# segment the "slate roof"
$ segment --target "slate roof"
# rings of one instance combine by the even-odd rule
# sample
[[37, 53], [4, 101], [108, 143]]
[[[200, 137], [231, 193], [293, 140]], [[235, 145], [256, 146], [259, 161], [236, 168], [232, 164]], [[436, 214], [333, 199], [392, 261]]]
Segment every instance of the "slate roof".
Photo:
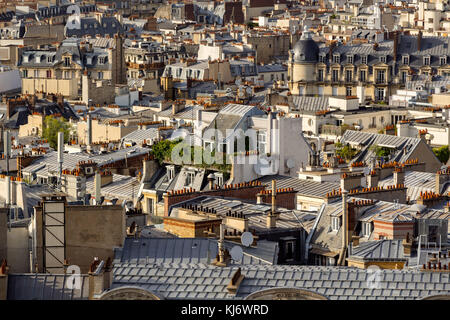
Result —
[[66, 36], [69, 37], [74, 37], [72, 36], [80, 37], [88, 35], [94, 37], [98, 34], [102, 36], [108, 35], [112, 37], [116, 34], [123, 34], [124, 30], [120, 22], [114, 17], [108, 17], [104, 16], [106, 17], [102, 17], [100, 22], [95, 18], [88, 17], [84, 18], [81, 18], [81, 28], [75, 29], [66, 29]]
[[[117, 198], [120, 200], [128, 200], [132, 199], [138, 195], [139, 188], [140, 182], [136, 177], [126, 176], [125, 175], [113, 174], [113, 181], [110, 183], [101, 187], [101, 194], [107, 199], [112, 199]], [[95, 182], [94, 184], [95, 177], [93, 176], [86, 180], [86, 192], [94, 195], [95, 191]]]
[[380, 270], [376, 277], [375, 288], [371, 288], [370, 283], [374, 276], [366, 270], [344, 267], [301, 266], [277, 265], [242, 265], [241, 269], [244, 279], [235, 296], [228, 293], [226, 287], [230, 281], [237, 267], [227, 267], [219, 268], [202, 264], [124, 264], [114, 267], [114, 276], [112, 288], [134, 285], [147, 289], [168, 299], [222, 299], [226, 300], [243, 299], [250, 294], [264, 289], [286, 287], [310, 290], [326, 296], [333, 300], [399, 300], [420, 299], [432, 295], [449, 294], [450, 290], [449, 273], [439, 273], [398, 270]]

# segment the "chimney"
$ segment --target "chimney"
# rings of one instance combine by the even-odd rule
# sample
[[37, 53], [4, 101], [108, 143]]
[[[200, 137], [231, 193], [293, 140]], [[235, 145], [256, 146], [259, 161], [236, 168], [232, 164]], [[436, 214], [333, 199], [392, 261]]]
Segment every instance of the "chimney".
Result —
[[411, 251], [412, 243], [409, 238], [409, 234], [408, 232], [405, 239], [403, 239], [402, 243], [404, 250], [404, 256], [409, 256], [411, 255]]
[[95, 258], [90, 267], [89, 276], [89, 300], [94, 300], [98, 299], [98, 296], [102, 294], [105, 289], [104, 269], [104, 265], [105, 265], [104, 261], [99, 261], [98, 258]]
[[359, 241], [360, 237], [355, 235], [353, 235], [352, 238], [352, 247], [356, 247], [359, 246]]
[[397, 60], [398, 44], [398, 37], [399, 39], [398, 31], [395, 31], [394, 34], [394, 42], [393, 46], [394, 46], [393, 58], [396, 63]]
[[95, 193], [95, 203], [98, 205], [101, 197], [101, 177], [99, 172], [96, 172], [95, 175], [94, 179]]
[[393, 177], [394, 181], [394, 185], [398, 185], [406, 183], [405, 182], [405, 174], [404, 170], [400, 167], [396, 167], [394, 170]]
[[207, 177], [207, 178], [209, 185], [210, 190], [214, 190], [215, 175], [212, 173], [210, 173]]
[[422, 31], [420, 30], [417, 37], [417, 50], [420, 51], [421, 51], [422, 41]]
[[277, 220], [276, 211], [276, 181], [274, 180], [272, 180], [272, 207], [267, 217], [267, 228], [272, 229], [272, 228], [276, 228], [276, 218]]
[[6, 176], [5, 179], [6, 188], [5, 189], [6, 196], [5, 198], [6, 202], [6, 206], [9, 206], [11, 203], [11, 187], [10, 176]]
[[378, 187], [379, 177], [379, 175], [377, 171], [376, 170], [372, 170], [367, 177], [367, 184], [368, 188]]
[[9, 266], [8, 268], [6, 259], [3, 259], [2, 263], [0, 266], [0, 300], [7, 300], [8, 284], [8, 276]]
[[227, 287], [227, 291], [231, 294], [236, 294], [237, 291], [244, 278], [244, 277], [241, 273], [241, 268], [237, 268], [239, 269], [234, 273], [230, 282]]
[[88, 114], [87, 117], [87, 128], [86, 144], [87, 146], [91, 146], [92, 144], [92, 118], [90, 114]]

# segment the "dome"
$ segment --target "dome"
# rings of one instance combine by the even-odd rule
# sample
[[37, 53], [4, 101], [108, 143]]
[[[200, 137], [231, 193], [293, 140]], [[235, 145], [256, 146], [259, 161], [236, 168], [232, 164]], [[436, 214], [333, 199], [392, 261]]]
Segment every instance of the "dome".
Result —
[[305, 30], [302, 35], [299, 41], [295, 44], [293, 49], [294, 53], [294, 62], [318, 62], [319, 48], [315, 41], [313, 40], [310, 31]]

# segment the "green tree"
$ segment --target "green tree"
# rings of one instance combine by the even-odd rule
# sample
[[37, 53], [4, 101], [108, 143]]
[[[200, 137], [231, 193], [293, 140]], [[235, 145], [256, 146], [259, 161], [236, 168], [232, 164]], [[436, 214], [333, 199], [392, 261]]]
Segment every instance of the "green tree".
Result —
[[69, 140], [71, 129], [71, 124], [67, 120], [62, 117], [58, 118], [51, 116], [47, 116], [44, 120], [44, 126], [42, 132], [42, 138], [46, 139], [49, 143], [52, 148], [55, 149], [57, 148], [58, 138], [58, 133], [63, 131], [64, 135], [64, 141], [66, 144]]
[[438, 148], [433, 148], [433, 151], [436, 156], [441, 162], [445, 164], [448, 160], [450, 156], [450, 151], [448, 147], [448, 145], [443, 146]]
[[172, 140], [164, 140], [160, 141], [152, 146], [152, 151], [151, 151], [156, 160], [161, 164], [166, 160], [170, 160], [172, 153], [172, 151], [175, 146], [176, 145], [182, 141], [181, 139], [170, 141]]
[[336, 148], [336, 154], [338, 155], [345, 160], [350, 160], [359, 152], [354, 148], [353, 148], [349, 145], [348, 144], [344, 145], [342, 143], [338, 142], [335, 144]]
[[391, 149], [385, 147], [381, 147], [377, 145], [372, 145], [370, 148], [371, 151], [378, 157], [385, 157], [390, 155], [391, 151]]

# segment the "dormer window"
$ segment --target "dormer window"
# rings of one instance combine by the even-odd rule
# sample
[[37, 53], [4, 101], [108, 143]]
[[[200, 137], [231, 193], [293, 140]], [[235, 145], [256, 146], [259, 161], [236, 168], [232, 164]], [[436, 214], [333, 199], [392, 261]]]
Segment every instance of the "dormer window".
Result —
[[319, 62], [324, 63], [325, 61], [325, 55], [321, 54], [323, 55], [319, 55]]
[[105, 64], [106, 57], [99, 57], [98, 62], [99, 60], [99, 64]]
[[361, 63], [363, 64], [367, 64], [367, 55], [363, 55], [362, 57], [361, 55]]
[[409, 65], [409, 57], [408, 55], [404, 55], [403, 57], [402, 55], [402, 63], [405, 65]]
[[186, 176], [186, 186], [191, 186], [193, 184], [195, 177], [195, 173], [193, 172], [188, 172]]
[[428, 66], [429, 64], [430, 66], [430, 56], [424, 56], [423, 59], [423, 64]]
[[71, 61], [70, 57], [65, 57], [64, 60], [64, 65], [65, 67], [69, 67], [71, 65]]
[[447, 63], [447, 56], [441, 56], [440, 59], [440, 63], [441, 67], [442, 65], [446, 65]]
[[52, 63], [53, 60], [53, 56], [48, 56], [47, 58], [47, 62], [50, 63]]
[[167, 176], [169, 180], [169, 181], [173, 179], [175, 175], [175, 167], [173, 166], [167, 166]]
[[334, 231], [338, 231], [340, 227], [341, 223], [341, 221], [340, 217], [331, 217], [331, 230]]
[[340, 63], [340, 55], [338, 54], [334, 54], [333, 57], [333, 63]]
[[363, 223], [362, 224], [362, 235], [365, 237], [369, 237], [372, 232], [373, 226], [372, 227], [372, 222], [365, 222]]
[[23, 57], [23, 61], [24, 63], [28, 63], [29, 61], [29, 56], [28, 55], [24, 55]]
[[347, 57], [347, 61], [349, 64], [353, 64], [353, 55], [348, 55]]
[[380, 56], [380, 62], [382, 63], [386, 63], [387, 59], [387, 57], [385, 56]]

